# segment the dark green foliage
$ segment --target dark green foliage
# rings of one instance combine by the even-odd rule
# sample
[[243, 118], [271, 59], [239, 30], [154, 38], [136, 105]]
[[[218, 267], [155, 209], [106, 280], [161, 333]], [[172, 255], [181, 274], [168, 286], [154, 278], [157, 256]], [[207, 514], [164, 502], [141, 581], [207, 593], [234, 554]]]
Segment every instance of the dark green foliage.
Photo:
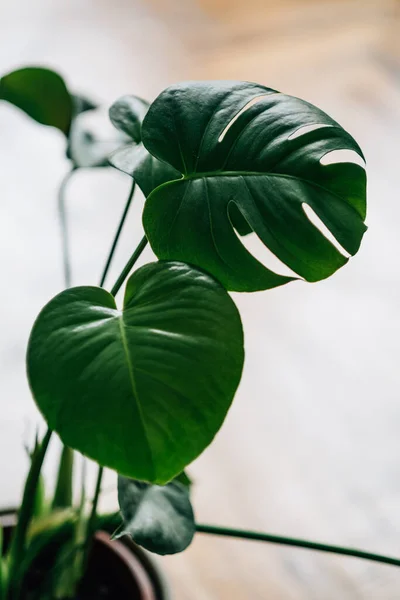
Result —
[[[291, 280], [267, 269], [248, 252], [237, 237], [233, 228], [231, 208], [242, 213], [242, 223], [236, 228], [246, 233], [246, 222], [268, 248], [300, 277], [308, 281], [318, 281], [332, 274], [348, 260], [319, 230], [308, 218], [303, 206], [309, 206], [328, 228], [341, 246], [351, 255], [357, 252], [364, 232], [366, 175], [363, 168], [353, 163], [321, 164], [320, 160], [332, 151], [341, 149], [352, 150], [361, 158], [363, 154], [354, 139], [322, 111], [304, 101], [255, 84], [243, 82], [191, 82], [167, 88], [151, 106], [142, 125], [142, 141], [149, 152], [181, 173], [181, 178], [160, 186], [148, 198], [144, 213], [145, 230], [154, 251], [160, 259], [188, 261], [210, 272], [229, 290], [253, 291], [275, 287]], [[319, 125], [315, 129], [301, 132], [301, 128]]]
[[128, 535], [138, 544], [153, 552], [164, 555], [182, 552], [192, 541], [195, 531], [195, 523], [193, 511], [190, 500], [190, 486], [183, 484], [176, 479], [164, 486], [153, 485], [119, 476], [118, 481], [118, 497], [123, 519], [123, 525], [116, 538]]
[[134, 96], [124, 96], [110, 107], [110, 118], [115, 127], [132, 138], [132, 142], [126, 144], [114, 152], [109, 158], [109, 162], [118, 169], [134, 177], [138, 185], [146, 197], [157, 187], [166, 182], [180, 177], [179, 172], [164, 162], [158, 160], [147, 151], [142, 142], [141, 135], [142, 122], [148, 109], [149, 104], [143, 100]]
[[62, 78], [55, 72], [45, 68], [35, 67], [27, 67], [12, 72], [0, 78], [0, 98], [9, 102], [22, 110], [39, 123], [57, 128], [68, 136], [74, 110], [74, 103]]
[[222, 424], [240, 380], [244, 357], [241, 321], [235, 305], [221, 285], [205, 273], [182, 263], [159, 262], [146, 265], [133, 274], [127, 283], [123, 312], [117, 309], [114, 298], [102, 288], [88, 287], [73, 288], [59, 294], [43, 309], [34, 326], [28, 348], [28, 373], [33, 396], [52, 430], [57, 432], [65, 443], [99, 462], [135, 479], [164, 484], [181, 472], [183, 468], [198, 456], [211, 441]]

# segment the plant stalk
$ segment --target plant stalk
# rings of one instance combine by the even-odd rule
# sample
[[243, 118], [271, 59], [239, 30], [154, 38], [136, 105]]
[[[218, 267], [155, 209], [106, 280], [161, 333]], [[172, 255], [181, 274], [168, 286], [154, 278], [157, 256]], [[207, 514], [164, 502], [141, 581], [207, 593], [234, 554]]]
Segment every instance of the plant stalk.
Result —
[[98, 470], [95, 491], [93, 499], [91, 512], [87, 523], [85, 544], [84, 557], [83, 559], [84, 567], [86, 567], [89, 558], [89, 554], [91, 547], [92, 542], [92, 538], [95, 532], [97, 516], [97, 512], [98, 504], [100, 496], [102, 481], [104, 473], [104, 467], [100, 466], [99, 465]]
[[144, 236], [135, 250], [128, 261], [110, 292], [114, 296], [117, 294], [124, 282], [128, 276], [131, 270], [141, 255], [143, 251], [146, 247], [148, 242], [146, 236]]
[[67, 186], [73, 174], [77, 169], [77, 167], [72, 167], [71, 170], [66, 173], [60, 185], [58, 195], [58, 208], [60, 227], [61, 231], [62, 251], [64, 274], [65, 287], [68, 288], [71, 286], [71, 267], [69, 243], [68, 226], [66, 203], [66, 192]]
[[134, 179], [126, 204], [118, 226], [113, 242], [103, 271], [100, 282], [100, 287], [103, 287], [115, 252], [121, 233], [127, 217], [128, 212], [134, 196], [136, 182]]
[[355, 549], [337, 546], [299, 539], [280, 536], [251, 531], [201, 524], [196, 524], [196, 532], [201, 533], [257, 541], [261, 541], [270, 543], [302, 548], [341, 555], [350, 556], [371, 561], [393, 565], [400, 566], [400, 559], [396, 558]]

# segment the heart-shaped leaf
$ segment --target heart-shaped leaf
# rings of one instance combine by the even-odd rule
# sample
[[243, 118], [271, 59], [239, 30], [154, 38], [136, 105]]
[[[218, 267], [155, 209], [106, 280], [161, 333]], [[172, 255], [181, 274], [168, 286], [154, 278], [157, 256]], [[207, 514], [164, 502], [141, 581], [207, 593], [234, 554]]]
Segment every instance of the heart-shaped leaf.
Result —
[[153, 485], [118, 476], [118, 498], [123, 520], [123, 525], [116, 538], [128, 535], [138, 544], [150, 551], [162, 555], [173, 554], [184, 551], [192, 541], [195, 531], [195, 524], [194, 515], [190, 499], [190, 488], [176, 480], [176, 479], [164, 486]]
[[325, 113], [304, 101], [255, 84], [243, 82], [190, 82], [168, 88], [152, 104], [143, 122], [142, 137], [145, 146], [156, 158], [167, 162], [182, 174], [182, 179], [164, 184], [151, 194], [145, 205], [144, 226], [152, 247], [159, 258], [187, 261], [203, 268], [213, 274], [229, 290], [252, 291], [274, 287], [292, 280], [268, 270], [248, 252], [234, 232], [231, 211], [234, 206], [264, 244], [284, 263], [301, 277], [309, 281], [316, 281], [328, 277], [349, 260], [309, 219], [309, 208], [321, 220], [342, 248], [349, 254], [357, 253], [364, 231], [366, 178], [364, 168], [354, 163], [320, 164], [322, 159], [335, 150], [350, 150], [362, 158], [362, 152], [353, 138]]
[[94, 287], [71, 288], [56, 296], [41, 312], [32, 330], [27, 355], [28, 375], [33, 395], [50, 428], [58, 433], [65, 444], [124, 475], [137, 479], [162, 484], [168, 482], [201, 453], [212, 440], [223, 422], [240, 380], [244, 357], [241, 321], [234, 303], [220, 284], [209, 275], [186, 264], [173, 262], [147, 264], [132, 275], [127, 283], [123, 311], [118, 310], [113, 297], [103, 289]]
[[141, 127], [149, 106], [147, 102], [135, 96], [128, 95], [121, 98], [111, 106], [109, 113], [111, 121], [116, 128], [131, 137], [133, 141], [116, 150], [109, 158], [110, 165], [134, 177], [141, 190], [146, 197], [157, 187], [166, 182], [181, 177], [180, 173], [164, 162], [158, 160], [147, 151], [141, 142]]
[[0, 78], [0, 98], [7, 101], [21, 109], [33, 119], [42, 124], [55, 127], [62, 131], [66, 135], [68, 135], [74, 110], [73, 101], [62, 78], [52, 70], [36, 67], [27, 67], [12, 72]]

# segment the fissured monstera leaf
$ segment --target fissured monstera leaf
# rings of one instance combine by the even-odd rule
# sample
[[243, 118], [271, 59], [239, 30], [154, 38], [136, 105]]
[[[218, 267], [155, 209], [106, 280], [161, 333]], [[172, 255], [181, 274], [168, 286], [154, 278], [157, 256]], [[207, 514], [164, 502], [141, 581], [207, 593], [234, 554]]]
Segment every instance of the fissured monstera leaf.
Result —
[[169, 481], [202, 452], [212, 440], [223, 422], [240, 380], [244, 356], [242, 327], [238, 312], [232, 300], [220, 284], [206, 273], [180, 262], [158, 262], [144, 266], [130, 277], [126, 288], [123, 311], [118, 310], [113, 297], [105, 290], [95, 287], [72, 288], [59, 294], [43, 309], [34, 325], [29, 342], [27, 360], [29, 382], [37, 405], [51, 428], [59, 434], [64, 443], [104, 465], [134, 479], [163, 484]]
[[150, 551], [162, 555], [173, 554], [184, 551], [192, 541], [195, 531], [195, 520], [190, 498], [190, 488], [175, 479], [163, 487], [118, 476], [118, 498], [123, 520], [123, 526], [118, 532], [116, 538], [128, 535], [138, 544]]
[[234, 231], [231, 215], [232, 209], [239, 210], [244, 219], [270, 251], [302, 278], [311, 282], [326, 278], [347, 262], [348, 258], [334, 246], [308, 218], [308, 207], [320, 219], [343, 249], [351, 255], [357, 252], [364, 232], [366, 175], [363, 168], [354, 163], [321, 164], [321, 159], [334, 150], [351, 150], [362, 158], [362, 152], [353, 138], [325, 113], [308, 103], [253, 83], [241, 82], [189, 82], [167, 88], [151, 105], [142, 125], [142, 140], [148, 151], [160, 160], [167, 162], [181, 173], [181, 179], [167, 183], [154, 190], [145, 204], [144, 226], [153, 250], [159, 258], [187, 261], [203, 268], [220, 280], [228, 290], [252, 291], [270, 288], [292, 280], [267, 269], [247, 251]]
[[57, 128], [68, 135], [74, 112], [74, 102], [62, 78], [55, 72], [46, 68], [34, 67], [27, 67], [12, 72], [0, 78], [0, 98], [18, 107], [39, 123]]
[[109, 113], [111, 121], [116, 128], [132, 138], [132, 142], [123, 145], [109, 157], [110, 164], [116, 168], [134, 177], [141, 190], [146, 197], [157, 187], [166, 182], [181, 177], [180, 173], [170, 165], [158, 160], [148, 152], [142, 144], [141, 133], [142, 123], [149, 106], [147, 102], [133, 95], [128, 95], [121, 98], [111, 106]]

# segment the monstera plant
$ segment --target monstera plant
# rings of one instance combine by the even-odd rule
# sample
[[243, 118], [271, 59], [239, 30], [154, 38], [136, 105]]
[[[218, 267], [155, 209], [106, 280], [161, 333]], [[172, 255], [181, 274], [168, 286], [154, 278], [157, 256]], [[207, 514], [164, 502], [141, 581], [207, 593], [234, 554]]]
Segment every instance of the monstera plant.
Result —
[[[259, 533], [196, 524], [190, 500], [191, 481], [184, 470], [210, 444], [223, 423], [239, 385], [244, 362], [244, 339], [240, 315], [229, 292], [252, 292], [273, 288], [298, 279], [314, 283], [330, 276], [357, 252], [366, 228], [366, 176], [363, 153], [351, 135], [323, 111], [304, 101], [251, 82], [201, 81], [175, 85], [162, 92], [152, 104], [134, 96], [123, 96], [110, 109], [110, 118], [116, 130], [112, 151], [107, 147], [108, 163], [132, 177], [131, 189], [98, 286], [70, 287], [64, 183], [61, 187], [66, 287], [42, 309], [33, 327], [27, 351], [27, 370], [32, 395], [49, 428], [42, 441], [36, 442], [13, 540], [0, 568], [1, 599], [19, 598], [17, 584], [31, 564], [22, 558], [32, 545], [31, 525], [39, 522], [34, 500], [41, 484], [41, 469], [51, 436], [56, 432], [64, 444], [53, 512], [63, 506], [74, 508], [71, 494], [73, 449], [97, 462], [99, 469], [91, 511], [79, 511], [86, 556], [98, 521], [97, 509], [105, 466], [117, 472], [121, 514], [112, 516], [113, 527], [119, 525], [115, 537], [128, 536], [151, 551], [164, 555], [185, 550], [196, 532], [235, 536], [346, 554], [399, 565], [400, 560], [351, 549]], [[66, 137], [71, 169], [105, 165], [106, 156], [93, 151], [99, 140], [80, 131], [79, 118], [83, 111], [96, 109], [90, 101], [70, 93], [59, 75], [42, 68], [27, 68], [8, 74], [0, 80], [0, 98], [14, 104], [38, 122], [60, 129]], [[109, 292], [104, 285], [137, 185], [146, 197], [143, 213], [144, 234]], [[255, 235], [293, 274], [285, 276], [266, 267], [250, 253], [243, 241], [247, 235]], [[158, 260], [131, 272], [149, 242]], [[337, 151], [351, 151], [358, 161], [337, 160]], [[115, 298], [125, 284], [123, 301]], [[72, 549], [80, 548], [68, 537]], [[86, 566], [83, 557], [78, 574]]]

